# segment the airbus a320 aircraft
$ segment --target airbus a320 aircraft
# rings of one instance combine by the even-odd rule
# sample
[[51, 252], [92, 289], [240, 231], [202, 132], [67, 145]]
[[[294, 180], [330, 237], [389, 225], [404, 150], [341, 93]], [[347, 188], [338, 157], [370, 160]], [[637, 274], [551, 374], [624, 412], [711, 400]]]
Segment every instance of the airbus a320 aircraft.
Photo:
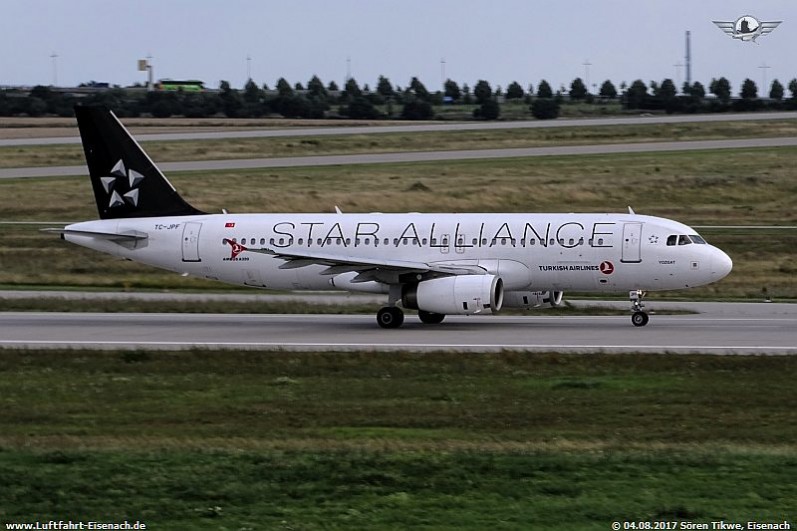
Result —
[[422, 323], [439, 324], [446, 315], [496, 314], [503, 307], [530, 309], [547, 304], [559, 305], [565, 290], [601, 293], [629, 292], [633, 325], [644, 326], [650, 320], [641, 303], [645, 292], [689, 288], [715, 282], [730, 273], [733, 261], [721, 250], [708, 244], [692, 228], [672, 220], [629, 213], [607, 214], [538, 213], [532, 214], [389, 214], [379, 213], [357, 214], [207, 214], [186, 203], [112, 112], [103, 107], [79, 106], [75, 109], [100, 219], [73, 224], [58, 230], [65, 240], [112, 255], [185, 274], [260, 288], [299, 290], [340, 290], [386, 294], [387, 304], [377, 312], [377, 323], [384, 328], [401, 327], [404, 319], [402, 308], [417, 310]]

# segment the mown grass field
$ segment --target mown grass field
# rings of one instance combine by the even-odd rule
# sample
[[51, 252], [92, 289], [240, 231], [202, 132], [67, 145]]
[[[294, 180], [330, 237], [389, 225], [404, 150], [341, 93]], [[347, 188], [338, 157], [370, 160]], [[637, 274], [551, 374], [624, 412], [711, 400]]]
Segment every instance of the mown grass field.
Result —
[[[797, 148], [700, 151], [696, 152], [525, 158], [458, 162], [231, 171], [175, 174], [168, 176], [185, 198], [207, 212], [220, 212], [223, 207], [233, 212], [331, 212], [335, 204], [348, 212], [448, 211], [453, 212], [587, 212], [624, 211], [629, 204], [639, 213], [669, 217], [691, 225], [796, 225], [797, 219], [793, 198], [797, 197]], [[221, 284], [188, 278], [108, 257], [64, 242], [53, 236], [40, 233], [37, 226], [4, 225], [0, 239], [0, 286], [95, 286], [124, 289], [223, 289]], [[729, 252], [735, 264], [733, 273], [720, 283], [678, 294], [688, 298], [723, 297], [763, 299], [763, 289], [777, 300], [797, 298], [794, 257], [797, 235], [794, 230], [762, 232], [707, 231], [708, 240]], [[0, 180], [0, 221], [73, 221], [96, 218], [96, 210], [88, 179], [80, 178]]]
[[797, 466], [797, 392], [793, 384], [797, 357], [600, 355], [306, 353], [7, 351], [0, 356], [0, 485], [0, 521], [84, 519], [145, 521], [154, 529], [606, 529], [613, 520], [793, 521]]
[[[150, 156], [157, 162], [279, 157], [340, 154], [534, 147], [569, 145], [652, 142], [764, 137], [784, 137], [797, 136], [797, 120], [774, 120], [767, 123], [767, 127], [751, 128], [750, 123], [745, 121], [642, 125], [622, 125], [562, 128], [486, 130], [415, 133], [392, 133], [369, 135], [314, 136], [281, 138], [245, 138], [221, 140], [150, 142], [141, 143]], [[0, 167], [10, 168], [17, 167], [85, 164], [84, 154], [80, 145], [0, 147]]]

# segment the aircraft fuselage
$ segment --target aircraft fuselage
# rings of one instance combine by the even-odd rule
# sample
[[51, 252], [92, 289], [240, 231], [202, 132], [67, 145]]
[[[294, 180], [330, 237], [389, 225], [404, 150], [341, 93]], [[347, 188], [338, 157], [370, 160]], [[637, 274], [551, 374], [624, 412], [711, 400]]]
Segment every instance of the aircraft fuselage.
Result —
[[[285, 269], [285, 260], [258, 251], [313, 253], [342, 258], [391, 260], [476, 266], [502, 277], [506, 291], [539, 290], [597, 292], [653, 291], [689, 288], [716, 281], [730, 272], [731, 262], [725, 253], [711, 245], [691, 242], [678, 244], [678, 237], [698, 234], [688, 226], [664, 218], [627, 214], [408, 214], [230, 214], [98, 220], [70, 225], [67, 229], [102, 232], [146, 234], [146, 238], [131, 244], [66, 233], [66, 239], [82, 246], [173, 271], [241, 285], [277, 289], [340, 289], [333, 280], [337, 275], [319, 263]], [[231, 241], [240, 244], [245, 250], [235, 254]], [[347, 289], [357, 289], [357, 285], [347, 284]]]

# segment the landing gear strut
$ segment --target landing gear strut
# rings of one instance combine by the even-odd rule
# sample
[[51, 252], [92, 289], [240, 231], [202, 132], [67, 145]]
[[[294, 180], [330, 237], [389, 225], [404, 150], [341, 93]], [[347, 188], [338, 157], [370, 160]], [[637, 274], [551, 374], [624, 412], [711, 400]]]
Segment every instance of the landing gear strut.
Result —
[[629, 297], [632, 304], [632, 311], [633, 313], [631, 319], [633, 325], [639, 327], [647, 325], [649, 321], [649, 315], [641, 309], [644, 308], [643, 299], [646, 293], [640, 290], [639, 290], [629, 291]]

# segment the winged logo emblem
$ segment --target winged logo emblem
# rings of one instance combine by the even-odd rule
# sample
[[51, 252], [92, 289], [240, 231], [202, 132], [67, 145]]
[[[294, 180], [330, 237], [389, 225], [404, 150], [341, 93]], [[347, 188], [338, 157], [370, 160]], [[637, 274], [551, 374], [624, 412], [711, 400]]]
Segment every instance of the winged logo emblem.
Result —
[[720, 29], [734, 39], [738, 39], [744, 42], [754, 42], [758, 44], [756, 40], [757, 38], [772, 32], [782, 21], [760, 21], [755, 17], [748, 15], [744, 15], [733, 21], [711, 21]]

